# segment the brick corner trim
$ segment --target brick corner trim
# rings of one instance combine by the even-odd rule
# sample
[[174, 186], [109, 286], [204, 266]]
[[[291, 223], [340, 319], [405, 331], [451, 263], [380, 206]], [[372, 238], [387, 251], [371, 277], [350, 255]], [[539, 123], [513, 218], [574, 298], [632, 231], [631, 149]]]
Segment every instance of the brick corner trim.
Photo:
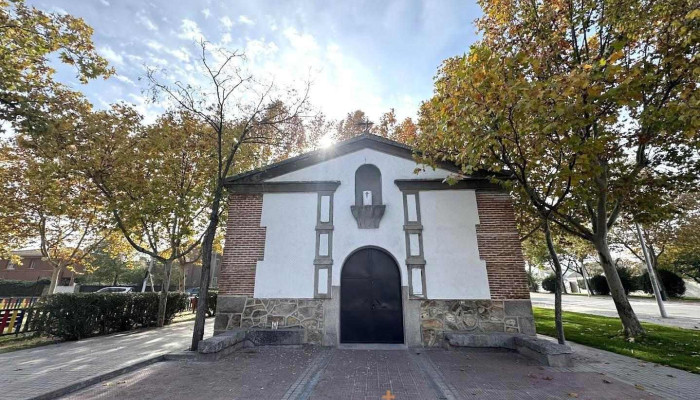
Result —
[[219, 275], [219, 293], [223, 295], [242, 295], [253, 296], [255, 283], [255, 278], [257, 262], [263, 260], [266, 234], [266, 227], [260, 227], [263, 203], [263, 194], [245, 194], [231, 193], [229, 197], [229, 205], [227, 223], [225, 235], [225, 244], [222, 265]]
[[523, 255], [515, 220], [515, 216], [510, 195], [501, 191], [476, 190], [476, 198], [480, 223], [476, 228], [478, 247], [480, 256], [486, 263], [491, 298], [495, 300], [512, 299], [530, 299]]

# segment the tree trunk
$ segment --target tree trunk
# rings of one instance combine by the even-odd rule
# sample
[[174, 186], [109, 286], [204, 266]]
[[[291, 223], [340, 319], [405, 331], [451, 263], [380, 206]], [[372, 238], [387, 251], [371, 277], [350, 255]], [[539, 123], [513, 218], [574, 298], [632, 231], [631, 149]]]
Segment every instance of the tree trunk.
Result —
[[559, 344], [565, 344], [565, 338], [562, 317], [562, 294], [563, 282], [561, 265], [553, 244], [548, 221], [545, 221], [544, 226], [546, 241], [550, 256], [554, 265], [556, 278], [555, 283], [555, 325]]
[[50, 285], [49, 287], [48, 294], [53, 294], [57, 285], [57, 281], [62, 267], [58, 266], [53, 266], [53, 268]]
[[206, 313], [209, 308], [207, 302], [210, 278], [213, 245], [219, 221], [219, 212], [221, 197], [221, 192], [213, 200], [210, 217], [210, 221], [202, 242], [202, 263], [200, 279], [200, 283], [199, 300], [197, 304], [196, 314], [190, 351], [197, 351], [199, 341], [203, 340]]
[[165, 322], [165, 318], [167, 303], [167, 298], [168, 294], [171, 275], [172, 264], [172, 260], [167, 260], [165, 263], [164, 277], [163, 281], [163, 285], [161, 289], [159, 303], [158, 312], [158, 316], [157, 327], [163, 327]]
[[631, 306], [626, 295], [621, 281], [610, 253], [605, 232], [596, 234], [594, 237], [593, 243], [598, 253], [601, 265], [604, 271], [611, 295], [622, 323], [625, 336], [629, 338], [633, 338], [646, 334]]
[[113, 281], [112, 286], [117, 286], [118, 282], [119, 273], [117, 272], [114, 277]]

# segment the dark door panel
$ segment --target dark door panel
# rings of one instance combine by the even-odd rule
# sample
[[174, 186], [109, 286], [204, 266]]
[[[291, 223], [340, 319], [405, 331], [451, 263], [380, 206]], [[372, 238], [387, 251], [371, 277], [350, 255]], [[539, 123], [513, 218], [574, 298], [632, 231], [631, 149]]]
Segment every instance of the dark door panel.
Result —
[[362, 249], [350, 256], [343, 267], [341, 275], [341, 299], [340, 303], [341, 343], [403, 343], [403, 322], [401, 292], [400, 275], [397, 265], [389, 255], [379, 249]]

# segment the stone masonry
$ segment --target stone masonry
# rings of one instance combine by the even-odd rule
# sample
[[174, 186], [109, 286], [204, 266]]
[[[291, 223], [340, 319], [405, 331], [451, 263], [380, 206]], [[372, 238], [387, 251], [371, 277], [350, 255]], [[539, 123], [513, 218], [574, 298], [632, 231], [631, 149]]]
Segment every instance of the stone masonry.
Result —
[[275, 322], [278, 328], [304, 328], [304, 343], [321, 344], [323, 339], [324, 323], [323, 300], [317, 299], [255, 299], [251, 297], [239, 296], [219, 296], [215, 324], [215, 334], [231, 329], [242, 328], [263, 328], [270, 329]]
[[483, 333], [499, 332], [520, 333], [531, 335], [535, 335], [534, 321], [530, 301], [525, 300], [427, 300], [421, 302], [421, 333], [423, 345], [428, 347], [444, 345], [444, 332]]

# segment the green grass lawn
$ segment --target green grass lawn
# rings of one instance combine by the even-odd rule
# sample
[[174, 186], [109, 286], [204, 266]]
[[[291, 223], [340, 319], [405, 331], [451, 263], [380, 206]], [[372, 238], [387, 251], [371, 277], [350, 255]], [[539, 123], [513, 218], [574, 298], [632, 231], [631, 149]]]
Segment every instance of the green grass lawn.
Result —
[[[628, 342], [621, 333], [622, 325], [618, 318], [614, 318], [571, 312], [563, 312], [563, 320], [566, 340], [651, 362], [669, 366], [700, 374], [700, 331], [669, 327], [648, 323], [642, 323], [647, 333], [645, 337], [634, 342]], [[537, 333], [555, 337], [554, 309], [533, 307]]]
[[28, 334], [10, 335], [0, 336], [0, 354], [20, 350], [37, 347], [60, 342], [62, 340], [44, 336], [38, 336], [30, 333]]

